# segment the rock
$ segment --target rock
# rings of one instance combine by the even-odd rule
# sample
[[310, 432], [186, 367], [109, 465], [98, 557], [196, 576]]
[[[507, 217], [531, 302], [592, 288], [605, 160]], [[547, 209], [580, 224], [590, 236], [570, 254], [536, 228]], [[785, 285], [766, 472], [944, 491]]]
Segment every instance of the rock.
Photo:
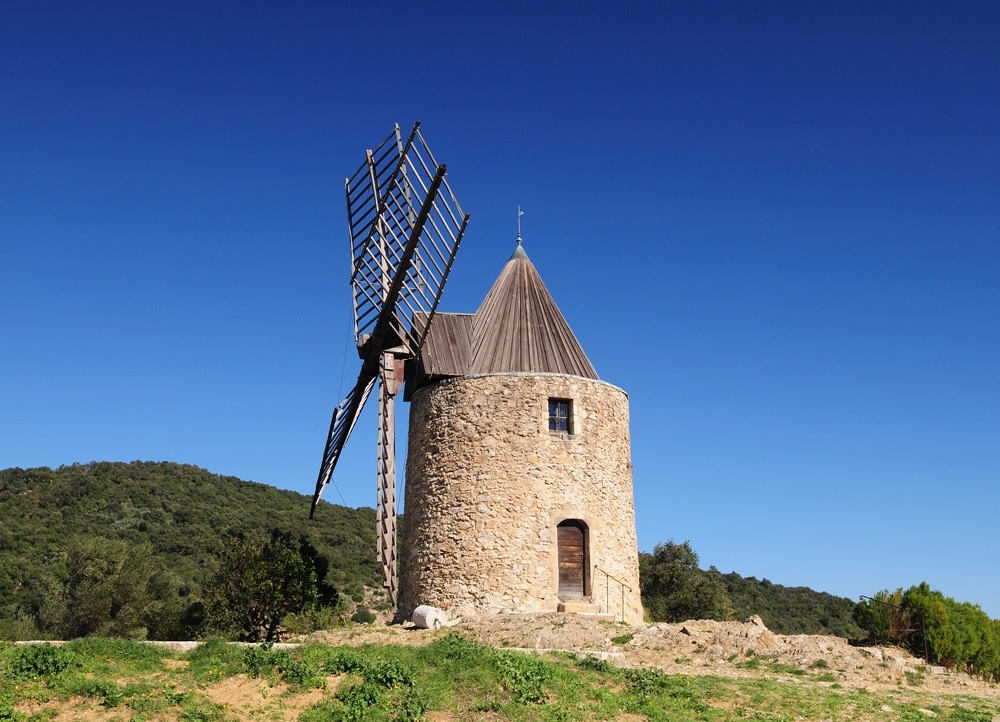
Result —
[[413, 612], [411, 619], [416, 627], [427, 629], [439, 629], [447, 624], [447, 616], [445, 612], [435, 607], [427, 605], [420, 605]]

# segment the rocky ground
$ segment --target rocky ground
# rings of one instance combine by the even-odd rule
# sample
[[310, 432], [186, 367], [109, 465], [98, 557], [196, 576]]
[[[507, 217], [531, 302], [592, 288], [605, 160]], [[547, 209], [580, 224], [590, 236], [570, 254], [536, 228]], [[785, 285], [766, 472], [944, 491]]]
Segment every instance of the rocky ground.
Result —
[[[317, 633], [314, 638], [336, 644], [390, 643], [403, 644], [424, 644], [449, 631], [458, 631], [482, 643], [501, 648], [569, 651], [596, 655], [622, 667], [656, 667], [673, 674], [712, 675], [731, 677], [774, 676], [774, 663], [829, 673], [831, 684], [860, 689], [883, 689], [918, 684], [923, 691], [1000, 698], [1000, 687], [963, 674], [925, 665], [924, 661], [895, 648], [851, 646], [845, 639], [832, 636], [772, 634], [756, 616], [745, 622], [689, 621], [677, 624], [653, 624], [643, 627], [628, 627], [606, 620], [576, 615], [556, 614], [510, 615], [464, 619], [443, 630], [422, 630], [407, 626], [371, 625]], [[756, 658], [761, 662], [756, 669], [746, 663]]]

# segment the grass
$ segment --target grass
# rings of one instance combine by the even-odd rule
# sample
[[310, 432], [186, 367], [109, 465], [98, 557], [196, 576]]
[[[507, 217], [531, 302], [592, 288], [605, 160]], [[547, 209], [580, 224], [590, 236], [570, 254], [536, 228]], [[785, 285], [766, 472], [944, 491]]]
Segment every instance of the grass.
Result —
[[[192, 722], [229, 722], [248, 717], [309, 722], [336, 720], [421, 720], [432, 710], [454, 719], [517, 720], [607, 720], [632, 715], [637, 719], [678, 721], [827, 719], [834, 720], [928, 720], [927, 709], [940, 721], [988, 722], [1000, 713], [1000, 700], [926, 693], [912, 684], [880, 693], [830, 686], [833, 675], [820, 663], [804, 669], [759, 656], [738, 664], [764, 675], [752, 678], [670, 675], [654, 669], [620, 669], [600, 659], [566, 653], [538, 656], [492, 649], [452, 633], [423, 646], [370, 645], [352, 648], [313, 644], [290, 650], [234, 646], [215, 639], [186, 654], [168, 652], [153, 646], [117, 640], [87, 639], [56, 646], [17, 647], [0, 644], [0, 720], [40, 722], [64, 711], [86, 706], [107, 711], [108, 719]], [[211, 690], [240, 680], [258, 684], [260, 706], [251, 714], [218, 701]], [[296, 707], [293, 700], [309, 700]]]

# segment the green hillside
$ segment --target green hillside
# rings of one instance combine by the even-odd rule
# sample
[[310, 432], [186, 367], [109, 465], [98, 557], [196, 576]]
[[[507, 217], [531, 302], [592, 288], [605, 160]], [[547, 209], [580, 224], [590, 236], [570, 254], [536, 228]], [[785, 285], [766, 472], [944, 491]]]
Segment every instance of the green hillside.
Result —
[[[350, 509], [321, 502], [313, 521], [308, 518], [310, 498], [297, 493], [217, 474], [187, 464], [143, 462], [121, 463], [97, 462], [57, 468], [11, 469], [0, 471], [0, 609], [0, 634], [59, 633], [56, 618], [66, 619], [67, 589], [75, 572], [66, 561], [79, 546], [106, 540], [148, 550], [181, 607], [203, 598], [201, 591], [239, 535], [262, 541], [273, 529], [307, 539], [328, 564], [325, 582], [345, 596], [361, 602], [365, 587], [379, 589], [381, 580], [374, 553], [374, 509]], [[672, 596], [673, 615], [742, 618], [758, 613], [772, 631], [783, 633], [826, 633], [852, 638], [862, 634], [851, 618], [854, 602], [801, 587], [787, 587], [733, 574], [698, 570], [697, 556], [687, 543], [658, 545], [664, 567], [658, 569], [654, 555], [642, 554], [643, 600], [654, 619], [664, 618], [654, 597]], [[116, 547], [104, 545], [104, 553], [113, 555]]]
[[330, 564], [326, 582], [342, 593], [360, 599], [365, 585], [380, 587], [380, 575], [375, 561], [374, 510], [369, 508], [350, 509], [321, 502], [312, 521], [308, 518], [310, 498], [297, 493], [217, 474], [187, 464], [139, 462], [124, 463], [97, 462], [57, 468], [9, 469], [0, 471], [0, 597], [0, 619], [38, 615], [52, 589], [67, 578], [66, 553], [70, 543], [95, 537], [148, 545], [179, 586], [182, 596], [197, 598], [204, 582], [214, 573], [227, 540], [241, 534], [261, 538], [273, 529], [306, 537]]
[[852, 600], [803, 587], [787, 587], [751, 577], [743, 577], [735, 572], [723, 574], [713, 566], [706, 570], [700, 568], [698, 555], [687, 541], [679, 543], [669, 540], [655, 546], [653, 553], [640, 552], [640, 583], [644, 608], [651, 621], [679, 622], [689, 619], [743, 620], [758, 614], [769, 629], [778, 634], [827, 634], [849, 639], [858, 639], [867, 635], [851, 618], [856, 605]]
[[852, 616], [856, 603], [850, 599], [812, 590], [806, 587], [788, 587], [752, 577], [743, 577], [735, 572], [723, 574], [711, 568], [708, 573], [711, 578], [720, 579], [725, 586], [734, 611], [734, 618], [742, 620], [754, 614], [759, 615], [770, 630], [780, 634], [828, 634], [850, 639], [861, 639], [866, 633], [853, 621]]

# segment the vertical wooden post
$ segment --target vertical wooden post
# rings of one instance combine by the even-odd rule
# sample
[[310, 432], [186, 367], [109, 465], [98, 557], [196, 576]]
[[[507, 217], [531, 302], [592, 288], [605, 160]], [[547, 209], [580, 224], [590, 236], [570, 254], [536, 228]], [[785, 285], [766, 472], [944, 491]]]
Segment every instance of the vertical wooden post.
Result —
[[378, 482], [376, 515], [377, 537], [377, 554], [383, 576], [383, 583], [394, 611], [396, 610], [398, 577], [396, 550], [396, 492], [394, 400], [397, 390], [394, 354], [384, 351], [381, 355], [378, 418], [378, 461], [377, 476]]

